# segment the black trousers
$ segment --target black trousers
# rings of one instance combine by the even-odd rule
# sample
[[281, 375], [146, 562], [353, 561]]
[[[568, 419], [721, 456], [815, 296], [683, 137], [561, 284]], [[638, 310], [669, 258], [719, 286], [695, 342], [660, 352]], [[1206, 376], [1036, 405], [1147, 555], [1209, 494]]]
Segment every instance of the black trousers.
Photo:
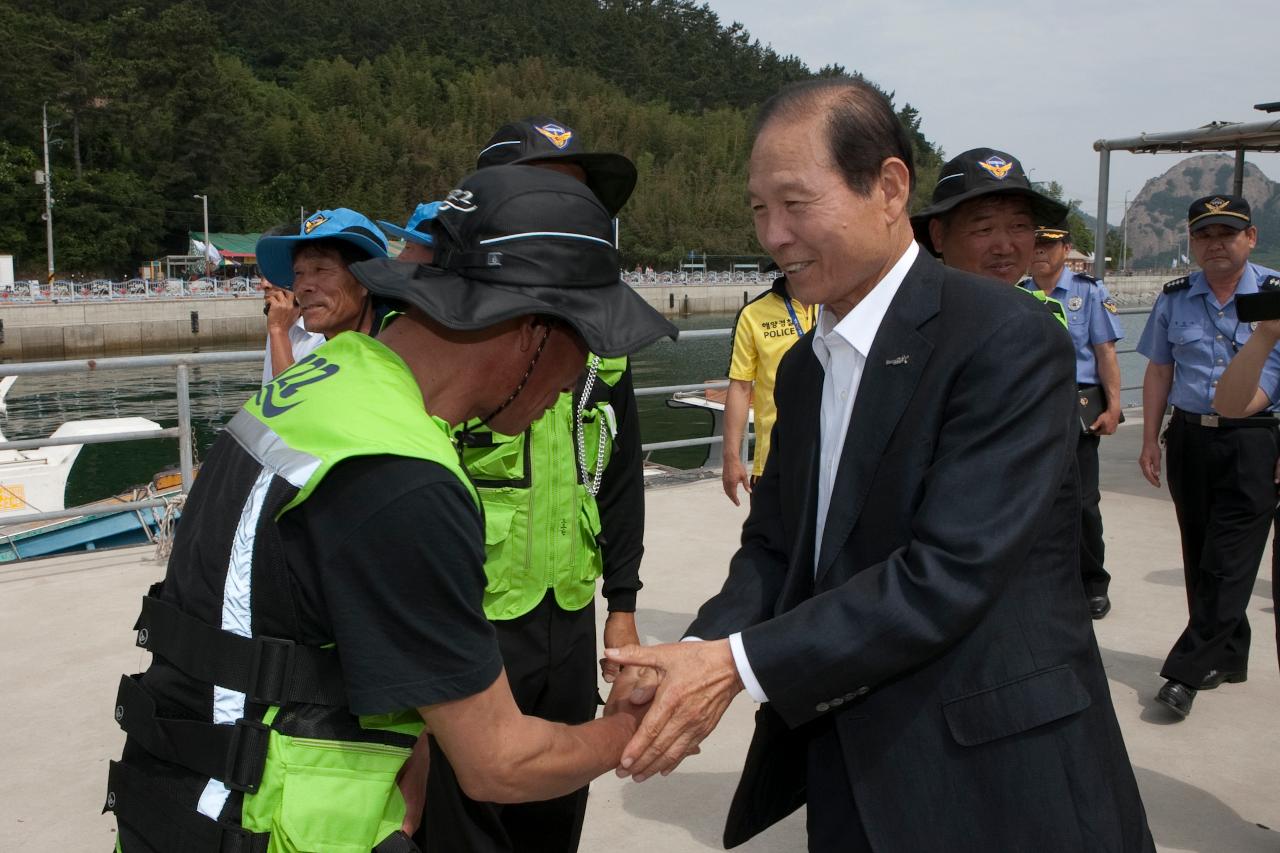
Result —
[[1166, 659], [1160, 676], [1196, 686], [1212, 671], [1247, 672], [1250, 632], [1246, 611], [1277, 505], [1277, 493], [1273, 478], [1277, 455], [1277, 427], [1207, 427], [1185, 422], [1176, 411], [1166, 432], [1168, 481], [1180, 528], [1189, 621]]
[[[516, 703], [524, 714], [575, 725], [595, 718], [598, 706], [594, 606], [574, 611], [561, 610], [550, 591], [533, 611], [515, 619], [494, 622], [507, 674]], [[586, 786], [567, 796], [540, 802], [503, 805], [473, 801], [462, 792], [452, 767], [433, 739], [425, 813], [415, 840], [424, 853], [573, 853], [578, 849], [588, 794]]]
[[1107, 594], [1111, 577], [1104, 567], [1105, 551], [1100, 503], [1098, 451], [1100, 436], [1082, 432], [1077, 443], [1076, 453], [1081, 489], [1081, 502], [1080, 569], [1086, 597], [1102, 596]]
[[812, 723], [814, 734], [809, 742], [806, 785], [809, 796], [806, 818], [808, 849], [811, 853], [870, 853], [873, 849], [864, 829], [853, 794], [841, 743], [833, 721], [829, 718]]

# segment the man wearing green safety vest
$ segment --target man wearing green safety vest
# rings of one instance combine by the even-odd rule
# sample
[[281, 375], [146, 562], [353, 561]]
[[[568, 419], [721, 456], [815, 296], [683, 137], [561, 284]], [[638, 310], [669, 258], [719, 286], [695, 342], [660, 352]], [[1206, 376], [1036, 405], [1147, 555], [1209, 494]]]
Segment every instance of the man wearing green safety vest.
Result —
[[[524, 713], [563, 723], [579, 723], [594, 718], [598, 707], [595, 598], [598, 579], [609, 610], [603, 637], [606, 646], [639, 642], [634, 616], [643, 548], [644, 504], [641, 442], [631, 371], [625, 357], [607, 358], [591, 352], [574, 390], [561, 394], [552, 408], [523, 432], [511, 434], [470, 423], [458, 433], [463, 464], [476, 486], [485, 508], [486, 567], [485, 613], [495, 627], [515, 701]], [[469, 799], [460, 788], [448, 760], [434, 749], [425, 812], [417, 840], [426, 853], [572, 853], [578, 849], [588, 792], [585, 786], [566, 796], [540, 802], [502, 805]], [[614, 153], [586, 152], [576, 131], [553, 118], [533, 117], [503, 125], [483, 147], [476, 163], [479, 169], [516, 163], [564, 173], [586, 185], [612, 217], [624, 205], [636, 184], [636, 171], [629, 159]], [[601, 662], [602, 674], [610, 683], [620, 676], [618, 666]], [[627, 673], [614, 689], [626, 690]]]
[[[1010, 154], [989, 148], [967, 150], [942, 166], [929, 206], [910, 218], [917, 242], [949, 266], [1016, 285], [1028, 271], [1034, 249], [1036, 224], [1066, 219], [1068, 207], [1034, 190], [1020, 162]], [[1053, 312], [1066, 329], [1066, 314], [1061, 303], [1040, 291], [1027, 291]]]
[[505, 434], [519, 434], [573, 385], [588, 350], [617, 358], [676, 330], [620, 281], [608, 214], [586, 188], [562, 175], [513, 165], [484, 171], [465, 180], [440, 207], [436, 261], [430, 266], [368, 260], [349, 269], [370, 292], [401, 312], [375, 340], [351, 331], [337, 336], [261, 389], [220, 435], [190, 496], [164, 580], [148, 592], [137, 625], [137, 644], [154, 654], [146, 673], [122, 678], [114, 715], [127, 735], [122, 759], [111, 764], [106, 805], [118, 817], [118, 850], [138, 851], [411, 851], [426, 786], [426, 724], [472, 798], [508, 802], [562, 796], [615, 765], [642, 709], [619, 699], [604, 718], [573, 727], [521, 715], [512, 698], [496, 638], [484, 612], [484, 526], [476, 492], [459, 465], [451, 432], [476, 419]]

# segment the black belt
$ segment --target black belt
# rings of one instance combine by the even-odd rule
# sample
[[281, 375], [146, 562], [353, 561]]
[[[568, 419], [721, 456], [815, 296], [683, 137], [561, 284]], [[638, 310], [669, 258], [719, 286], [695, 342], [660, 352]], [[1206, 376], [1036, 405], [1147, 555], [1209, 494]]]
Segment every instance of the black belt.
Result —
[[1277, 418], [1271, 414], [1259, 415], [1243, 418], [1229, 418], [1214, 414], [1197, 414], [1175, 408], [1172, 413], [1175, 418], [1192, 425], [1211, 428], [1268, 427], [1277, 427]]
[[149, 753], [155, 757], [221, 781], [230, 789], [250, 793], [257, 793], [266, 760], [270, 728], [257, 720], [242, 718], [233, 725], [158, 716], [153, 698], [134, 677], [124, 675], [121, 679], [115, 707], [115, 718], [123, 730]]
[[248, 702], [270, 705], [298, 702], [323, 705], [344, 705], [348, 704], [345, 685], [336, 649], [299, 645], [290, 640], [263, 636], [243, 637], [221, 629], [187, 614], [174, 605], [156, 597], [158, 590], [154, 586], [150, 595], [144, 596], [142, 611], [134, 627], [137, 632], [136, 644], [164, 658], [190, 677], [246, 694]]
[[158, 850], [181, 850], [190, 853], [267, 853], [270, 833], [254, 833], [236, 824], [212, 819], [172, 798], [169, 787], [139, 770], [118, 762], [111, 762], [108, 777], [108, 792], [103, 811], [111, 811], [150, 846]]

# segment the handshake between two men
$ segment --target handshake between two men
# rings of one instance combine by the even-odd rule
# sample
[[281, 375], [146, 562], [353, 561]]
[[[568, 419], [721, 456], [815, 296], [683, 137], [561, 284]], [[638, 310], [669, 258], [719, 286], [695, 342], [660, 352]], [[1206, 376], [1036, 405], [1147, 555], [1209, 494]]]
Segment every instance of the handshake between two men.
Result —
[[623, 711], [636, 716], [644, 709], [635, 733], [622, 752], [616, 772], [639, 783], [656, 774], [667, 775], [687, 757], [699, 752], [699, 744], [714, 730], [734, 696], [743, 688], [728, 640], [646, 646], [630, 645], [620, 649], [605, 649], [605, 680], [614, 684], [604, 710], [606, 716]]

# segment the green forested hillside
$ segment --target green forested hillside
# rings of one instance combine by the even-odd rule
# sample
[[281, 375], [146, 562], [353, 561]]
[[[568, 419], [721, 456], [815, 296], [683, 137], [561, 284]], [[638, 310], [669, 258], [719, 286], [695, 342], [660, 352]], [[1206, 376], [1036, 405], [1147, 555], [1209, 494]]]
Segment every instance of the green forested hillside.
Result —
[[[213, 231], [257, 231], [318, 208], [342, 205], [398, 221], [419, 201], [439, 197], [472, 168], [478, 148], [498, 124], [527, 114], [550, 114], [572, 125], [592, 148], [619, 150], [636, 160], [642, 179], [622, 217], [624, 262], [669, 266], [691, 248], [722, 254], [758, 252], [743, 199], [748, 133], [755, 106], [785, 82], [844, 69], [810, 70], [794, 57], [779, 56], [736, 25], [725, 26], [709, 8], [684, 0], [553, 0], [499, 4], [467, 0], [427, 0], [419, 3], [259, 0], [4, 0], [0, 12], [0, 250], [17, 255], [19, 271], [34, 275], [44, 268], [43, 188], [31, 180], [40, 155], [40, 108], [47, 101], [53, 131], [55, 251], [59, 271], [122, 275], [146, 258], [186, 249], [186, 232], [202, 228], [198, 194], [208, 194]], [[899, 110], [915, 136], [923, 194], [931, 189], [940, 154], [919, 131], [919, 116], [907, 103]]]

